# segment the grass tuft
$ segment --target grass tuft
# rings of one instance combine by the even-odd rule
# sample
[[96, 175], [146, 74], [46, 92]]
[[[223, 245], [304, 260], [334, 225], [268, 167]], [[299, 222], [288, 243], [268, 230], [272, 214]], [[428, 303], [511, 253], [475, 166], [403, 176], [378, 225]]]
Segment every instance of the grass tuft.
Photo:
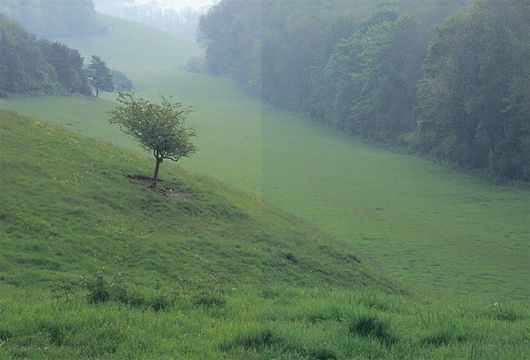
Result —
[[295, 264], [299, 263], [298, 262], [298, 258], [291, 252], [290, 252], [286, 254], [285, 257], [287, 260]]
[[338, 355], [333, 351], [329, 349], [325, 348], [320, 348], [318, 349], [310, 350], [308, 358], [310, 359], [319, 360], [335, 360], [339, 359]]
[[521, 307], [514, 304], [506, 303], [499, 303], [497, 302], [493, 304], [486, 307], [481, 313], [481, 315], [487, 318], [500, 321], [513, 322], [524, 319], [526, 317], [524, 315], [525, 311]]
[[224, 342], [220, 346], [221, 351], [227, 351], [236, 348], [252, 349], [255, 350], [260, 351], [266, 348], [274, 346], [283, 343], [283, 339], [273, 333], [273, 331], [269, 329], [264, 329], [260, 330], [256, 330], [246, 333], [237, 335], [234, 339]]
[[65, 336], [64, 331], [59, 324], [52, 322], [43, 322], [40, 327], [40, 331], [44, 333], [49, 344], [52, 345], [59, 346], [63, 345], [65, 340]]
[[0, 341], [7, 341], [12, 337], [12, 333], [9, 330], [5, 329], [0, 329]]
[[389, 324], [373, 315], [361, 314], [363, 315], [359, 315], [350, 322], [349, 326], [349, 330], [350, 334], [363, 337], [376, 339], [387, 346], [394, 344], [397, 340], [395, 336], [391, 333]]
[[221, 296], [217, 294], [200, 294], [194, 299], [193, 303], [198, 306], [209, 307], [221, 307], [225, 305], [226, 304], [226, 300]]
[[165, 311], [169, 310], [172, 306], [172, 301], [165, 296], [163, 295], [158, 295], [152, 299], [150, 303], [150, 307], [156, 312]]
[[442, 346], [446, 346], [452, 343], [460, 343], [466, 341], [467, 338], [466, 335], [460, 332], [454, 328], [450, 328], [445, 327], [436, 330], [422, 339], [422, 343], [426, 345], [431, 345], [437, 347]]

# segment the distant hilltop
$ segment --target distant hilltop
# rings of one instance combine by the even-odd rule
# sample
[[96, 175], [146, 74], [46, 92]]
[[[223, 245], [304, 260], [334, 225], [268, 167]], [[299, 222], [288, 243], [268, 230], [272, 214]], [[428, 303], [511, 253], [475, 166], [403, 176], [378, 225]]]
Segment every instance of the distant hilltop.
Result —
[[50, 38], [64, 36], [92, 35], [105, 32], [106, 29], [97, 21], [96, 14], [92, 0], [80, 0], [73, 2], [70, 0], [41, 0], [39, 1], [0, 1], [0, 13], [22, 24], [27, 30], [40, 36]]
[[182, 10], [191, 9], [198, 12], [202, 12], [206, 10], [213, 5], [219, 2], [219, 0], [94, 0], [97, 7], [99, 3], [104, 6], [113, 4], [119, 6], [144, 6], [175, 10], [177, 12]]
[[94, 0], [96, 11], [101, 13], [115, 16], [144, 24], [168, 31], [181, 34], [190, 37], [195, 38], [200, 15], [206, 13], [211, 6], [218, 2], [218, 0]]

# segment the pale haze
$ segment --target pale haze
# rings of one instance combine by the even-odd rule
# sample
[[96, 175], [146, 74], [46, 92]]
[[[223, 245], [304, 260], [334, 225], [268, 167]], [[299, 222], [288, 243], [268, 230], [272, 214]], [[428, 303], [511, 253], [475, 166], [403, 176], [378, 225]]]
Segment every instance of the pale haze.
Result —
[[97, 2], [101, 3], [124, 3], [124, 5], [150, 5], [155, 7], [164, 8], [171, 8], [177, 10], [183, 10], [187, 8], [190, 8], [194, 10], [204, 10], [208, 8], [214, 4], [218, 2], [218, 0], [132, 0], [134, 1], [126, 0], [105, 0]]
[[114, 16], [141, 23], [161, 29], [185, 35], [189, 37], [194, 38], [196, 34], [199, 18], [201, 14], [205, 14], [210, 7], [220, 0], [94, 0], [95, 7], [96, 11], [105, 14]]

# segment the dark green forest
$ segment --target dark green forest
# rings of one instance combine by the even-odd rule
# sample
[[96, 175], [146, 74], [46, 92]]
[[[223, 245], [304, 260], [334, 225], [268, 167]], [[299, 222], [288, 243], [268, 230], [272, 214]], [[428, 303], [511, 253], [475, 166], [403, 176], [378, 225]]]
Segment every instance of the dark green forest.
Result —
[[0, 12], [10, 18], [19, 22], [28, 30], [41, 36], [48, 37], [67, 35], [84, 35], [105, 32], [104, 27], [98, 23], [92, 0], [2, 0], [0, 3]]
[[127, 75], [115, 69], [111, 71], [100, 57], [93, 56], [90, 64], [85, 66], [84, 59], [78, 51], [70, 48], [62, 43], [41, 38], [27, 31], [18, 23], [5, 17], [0, 14], [0, 98], [17, 96], [54, 95], [76, 95], [93, 96], [93, 89], [97, 98], [100, 91], [129, 91], [133, 89], [134, 85]]
[[291, 0], [224, 0], [212, 9], [200, 21], [199, 40], [206, 49], [205, 65], [208, 72], [218, 75], [230, 75], [246, 88], [269, 102], [309, 115], [316, 121], [377, 144], [412, 151], [437, 161], [499, 179], [530, 181], [530, 3], [524, 0], [428, 0], [404, 0], [380, 3], [363, 0]]
[[78, 51], [72, 49], [61, 43], [40, 39], [28, 32], [19, 24], [0, 15], [0, 97], [5, 97], [17, 95], [41, 95], [64, 94], [74, 94], [91, 95], [92, 91], [88, 82], [88, 78], [84, 69], [83, 59]]

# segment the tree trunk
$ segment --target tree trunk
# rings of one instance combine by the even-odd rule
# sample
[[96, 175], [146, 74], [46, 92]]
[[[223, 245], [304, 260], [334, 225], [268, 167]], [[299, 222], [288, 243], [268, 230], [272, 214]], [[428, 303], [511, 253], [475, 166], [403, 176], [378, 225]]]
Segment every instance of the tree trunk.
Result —
[[156, 189], [157, 185], [158, 176], [160, 165], [163, 161], [163, 158], [156, 157], [156, 164], [154, 173], [153, 178], [152, 188], [155, 189]]

